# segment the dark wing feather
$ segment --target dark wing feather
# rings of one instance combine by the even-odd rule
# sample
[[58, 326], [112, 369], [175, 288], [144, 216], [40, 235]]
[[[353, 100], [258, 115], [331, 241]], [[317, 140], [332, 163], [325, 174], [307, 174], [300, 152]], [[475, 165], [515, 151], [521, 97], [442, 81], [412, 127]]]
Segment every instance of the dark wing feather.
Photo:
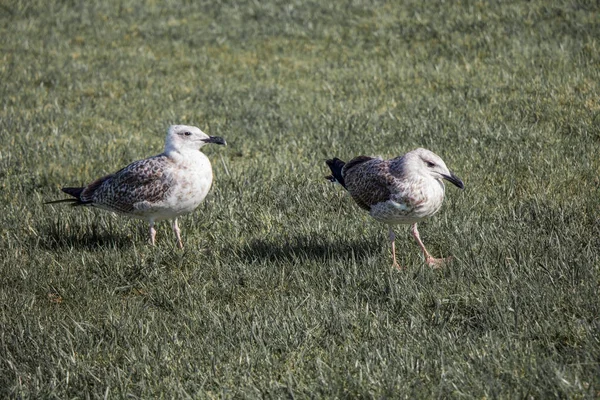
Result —
[[337, 182], [341, 184], [345, 189], [345, 184], [342, 173], [343, 168], [345, 164], [344, 161], [334, 157], [335, 158], [326, 160], [326, 163], [330, 169], [332, 173], [331, 175], [324, 177], [332, 182]]
[[389, 187], [393, 182], [393, 177], [389, 173], [389, 167], [388, 162], [377, 158], [373, 158], [364, 156], [360, 156], [346, 163], [344, 170], [344, 175], [346, 186], [352, 197], [360, 207], [366, 210], [370, 210], [373, 205], [389, 200], [391, 196]]
[[374, 160], [375, 158], [367, 156], [362, 155], [356, 157], [352, 159], [343, 166], [343, 174], [344, 174], [349, 170], [356, 166], [368, 161]]
[[79, 206], [89, 204], [81, 201], [81, 194], [85, 188], [83, 187], [65, 187], [61, 189], [64, 193], [74, 196], [70, 198], [44, 202], [44, 204], [70, 203], [71, 206]]
[[165, 170], [171, 162], [164, 154], [146, 159], [137, 161], [113, 174], [108, 175], [93, 182], [86, 187], [81, 194], [81, 200], [85, 202], [91, 202], [96, 205], [127, 213], [134, 211], [137, 204], [144, 202], [157, 202], [162, 200], [170, 189], [172, 184], [172, 178]]

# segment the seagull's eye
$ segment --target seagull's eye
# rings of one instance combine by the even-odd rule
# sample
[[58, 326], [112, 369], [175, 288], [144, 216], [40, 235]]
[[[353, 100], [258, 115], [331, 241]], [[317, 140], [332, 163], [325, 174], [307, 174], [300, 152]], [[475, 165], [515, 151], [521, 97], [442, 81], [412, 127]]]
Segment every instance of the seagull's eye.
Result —
[[191, 134], [191, 132], [187, 131], [185, 132], [184, 133], [185, 136], [190, 136]]
[[435, 167], [435, 163], [429, 161], [425, 161], [428, 167], [431, 168]]

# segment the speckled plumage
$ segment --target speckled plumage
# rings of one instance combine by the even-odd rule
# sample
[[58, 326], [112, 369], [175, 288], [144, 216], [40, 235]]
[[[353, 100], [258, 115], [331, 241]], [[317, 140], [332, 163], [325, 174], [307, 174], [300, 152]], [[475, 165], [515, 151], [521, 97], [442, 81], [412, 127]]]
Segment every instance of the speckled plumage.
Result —
[[136, 218], [148, 220], [150, 227], [150, 240], [154, 245], [155, 237], [154, 222], [166, 219], [173, 219], [173, 227], [179, 247], [183, 247], [176, 217], [193, 211], [205, 198], [212, 184], [213, 176], [210, 161], [199, 149], [207, 143], [226, 144], [222, 138], [208, 136], [195, 126], [175, 125], [169, 128], [166, 140], [165, 151], [161, 154], [134, 162], [114, 173], [98, 179], [84, 187], [69, 187], [61, 189], [75, 198], [56, 201], [50, 203], [69, 201], [74, 205], [88, 205]]
[[112, 211], [127, 215], [143, 217], [151, 209], [153, 204], [159, 204], [167, 196], [169, 191], [173, 189], [173, 174], [171, 170], [176, 167], [174, 162], [165, 155], [163, 154], [134, 162], [117, 172], [98, 179], [84, 188], [80, 195], [81, 202]]
[[[393, 252], [395, 236], [391, 226], [397, 224], [412, 224], [413, 235], [421, 247], [428, 263], [435, 264], [439, 261], [430, 256], [420, 240], [416, 226], [417, 222], [436, 213], [442, 205], [445, 189], [442, 179], [448, 180], [460, 188], [464, 187], [462, 181], [449, 171], [442, 159], [431, 151], [420, 148], [390, 160], [361, 156], [355, 158], [346, 163], [338, 159], [326, 160], [333, 174], [326, 179], [341, 183], [360, 207], [368, 211], [373, 218], [390, 226], [390, 236]], [[398, 266], [394, 254], [394, 265]]]

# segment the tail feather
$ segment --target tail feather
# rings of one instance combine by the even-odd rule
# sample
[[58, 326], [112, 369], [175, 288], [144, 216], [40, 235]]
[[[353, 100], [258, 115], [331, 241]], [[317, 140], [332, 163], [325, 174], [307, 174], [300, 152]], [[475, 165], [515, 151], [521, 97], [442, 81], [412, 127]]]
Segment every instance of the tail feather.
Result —
[[337, 158], [335, 158], [326, 160], [326, 163], [330, 169], [333, 174], [325, 177], [332, 182], [336, 182], [340, 184], [345, 188], [346, 188], [344, 179], [342, 174], [342, 170], [345, 164], [345, 162]]
[[77, 205], [78, 201], [77, 199], [73, 199], [69, 198], [70, 199], [64, 199], [48, 201], [47, 201], [42, 204], [48, 204], [65, 203], [71, 203], [71, 205]]
[[67, 187], [60, 189], [65, 193], [70, 195], [75, 198], [70, 198], [44, 202], [44, 204], [69, 203], [72, 206], [76, 206], [88, 204], [90, 202], [85, 202], [81, 200], [81, 194], [86, 187]]
[[61, 189], [64, 193], [68, 194], [74, 197], [78, 200], [81, 200], [81, 194], [85, 188], [86, 187], [65, 187]]

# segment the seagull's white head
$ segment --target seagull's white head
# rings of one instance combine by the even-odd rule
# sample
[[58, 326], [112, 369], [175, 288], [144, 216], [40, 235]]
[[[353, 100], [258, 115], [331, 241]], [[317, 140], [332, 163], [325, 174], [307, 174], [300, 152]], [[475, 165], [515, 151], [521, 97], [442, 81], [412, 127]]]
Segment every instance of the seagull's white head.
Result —
[[449, 170], [443, 160], [437, 155], [429, 150], [422, 148], [418, 148], [402, 156], [402, 166], [405, 174], [414, 174], [429, 178], [433, 178], [441, 182], [443, 178], [461, 189], [464, 189], [464, 184], [461, 179], [460, 179]]
[[206, 144], [213, 143], [222, 145], [226, 144], [225, 140], [221, 137], [207, 135], [198, 128], [193, 126], [179, 125], [170, 126], [166, 137], [165, 152], [188, 150], [198, 150]]

